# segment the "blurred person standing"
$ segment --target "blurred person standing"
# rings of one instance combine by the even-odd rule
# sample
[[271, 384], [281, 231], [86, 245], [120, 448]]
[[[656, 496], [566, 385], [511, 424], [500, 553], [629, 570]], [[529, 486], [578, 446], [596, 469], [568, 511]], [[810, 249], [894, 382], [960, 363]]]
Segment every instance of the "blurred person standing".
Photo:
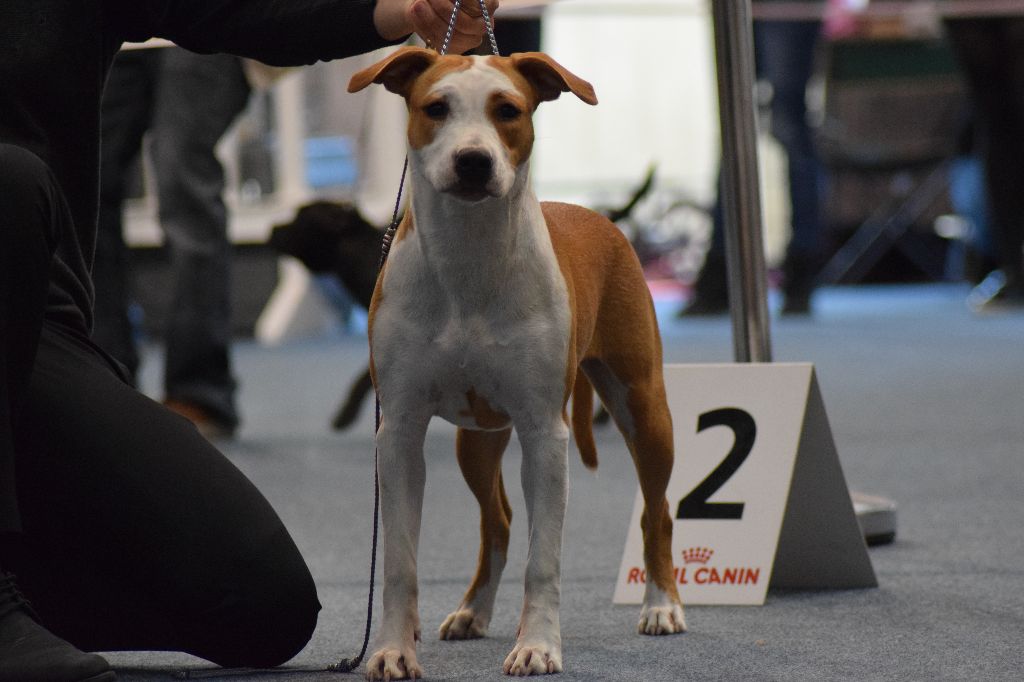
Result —
[[[814, 144], [812, 130], [807, 119], [806, 91], [813, 72], [816, 52], [822, 33], [823, 20], [812, 17], [823, 10], [824, 0], [796, 0], [809, 6], [807, 17], [799, 19], [754, 19], [753, 24], [754, 59], [757, 78], [771, 86], [770, 129], [787, 154], [791, 231], [783, 263], [783, 314], [805, 315], [810, 313], [814, 280], [821, 263], [822, 198], [823, 169]], [[711, 245], [695, 284], [693, 297], [680, 312], [680, 316], [720, 315], [729, 311], [721, 178], [719, 173], [717, 198], [712, 210], [713, 223]], [[767, 9], [778, 0], [758, 0], [753, 4]]]
[[208, 438], [230, 437], [240, 423], [235, 396], [237, 384], [231, 368], [231, 283], [232, 245], [228, 232], [228, 213], [223, 197], [226, 174], [214, 151], [217, 144], [247, 104], [250, 90], [240, 58], [228, 54], [201, 55], [176, 47], [121, 50], [111, 68], [102, 101], [99, 227], [93, 273], [96, 295], [93, 340], [123, 364], [136, 382], [140, 360], [129, 315], [130, 256], [123, 237], [122, 212], [128, 172], [148, 132], [151, 166], [155, 180], [159, 222], [169, 254], [171, 273], [171, 297], [165, 333], [164, 403], [187, 418]]
[[946, 19], [947, 35], [963, 70], [972, 97], [977, 150], [984, 167], [984, 182], [988, 211], [988, 222], [997, 268], [974, 289], [968, 301], [975, 310], [1003, 307], [1024, 308], [1024, 6], [1004, 16], [965, 16]]

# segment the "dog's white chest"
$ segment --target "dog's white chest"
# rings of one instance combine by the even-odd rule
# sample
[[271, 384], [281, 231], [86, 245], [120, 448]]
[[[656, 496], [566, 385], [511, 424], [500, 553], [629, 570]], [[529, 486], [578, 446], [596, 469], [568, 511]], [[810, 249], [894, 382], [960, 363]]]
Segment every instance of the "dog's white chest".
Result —
[[566, 286], [548, 241], [547, 248], [527, 249], [515, 259], [515, 267], [498, 268], [483, 252], [439, 265], [429, 262], [416, 238], [397, 243], [390, 258], [372, 328], [372, 348], [379, 391], [397, 397], [389, 404], [404, 404], [418, 399], [431, 413], [461, 427], [491, 430], [508, 427], [515, 415], [559, 410], [564, 395], [569, 346], [570, 313]]
[[423, 347], [424, 364], [421, 369], [424, 381], [430, 385], [437, 398], [436, 415], [458, 426], [490, 429], [508, 426], [510, 405], [515, 399], [515, 387], [511, 384], [507, 366], [500, 358], [512, 363], [526, 350], [508, 336], [512, 332], [498, 321], [473, 314], [465, 316], [452, 314], [438, 330], [432, 341]]

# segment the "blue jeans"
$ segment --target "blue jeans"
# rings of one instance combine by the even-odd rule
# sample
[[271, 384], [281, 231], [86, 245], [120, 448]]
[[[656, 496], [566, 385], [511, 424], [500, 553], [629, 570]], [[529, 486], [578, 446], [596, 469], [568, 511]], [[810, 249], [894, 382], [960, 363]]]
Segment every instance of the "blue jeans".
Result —
[[249, 89], [238, 58], [225, 55], [198, 55], [179, 48], [124, 52], [116, 58], [104, 96], [100, 224], [94, 273], [97, 295], [94, 339], [135, 373], [139, 363], [127, 314], [127, 250], [123, 242], [121, 218], [126, 168], [138, 152], [144, 135], [148, 132], [159, 205], [159, 220], [170, 256], [173, 285], [166, 334], [165, 397], [198, 405], [224, 424], [234, 427], [238, 422], [230, 354], [231, 324], [230, 299], [232, 248], [227, 232], [228, 213], [222, 198], [225, 183], [223, 170], [214, 153], [214, 147], [248, 102]]
[[[773, 94], [770, 106], [772, 134], [787, 153], [792, 229], [786, 253], [786, 260], [813, 263], [821, 256], [821, 205], [823, 169], [815, 149], [812, 133], [807, 121], [806, 88], [813, 72], [815, 54], [822, 26], [817, 22], [756, 21], [754, 25], [754, 47], [757, 76], [771, 84]], [[713, 208], [713, 232], [710, 258], [724, 259], [724, 234], [721, 183], [719, 179], [718, 199]]]

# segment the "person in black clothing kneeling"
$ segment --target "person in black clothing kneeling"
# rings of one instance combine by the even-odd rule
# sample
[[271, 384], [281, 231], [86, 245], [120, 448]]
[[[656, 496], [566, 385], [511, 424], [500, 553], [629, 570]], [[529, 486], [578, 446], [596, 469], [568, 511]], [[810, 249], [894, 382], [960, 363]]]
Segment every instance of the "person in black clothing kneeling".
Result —
[[[120, 367], [89, 340], [94, 296], [89, 271], [95, 244], [98, 196], [100, 100], [106, 73], [122, 41], [163, 37], [198, 53], [227, 52], [277, 65], [299, 65], [361, 53], [403, 39], [413, 31], [440, 45], [454, 3], [450, 0], [32, 0], [6, 0], [0, 4], [0, 682], [105, 681], [116, 678], [104, 658], [80, 650], [179, 650], [228, 666], [275, 666], [294, 656], [311, 637], [320, 607], [310, 572], [280, 519], [256, 488], [185, 420], [133, 390]], [[464, 2], [451, 48], [460, 52], [479, 44], [485, 30], [475, 2]]]

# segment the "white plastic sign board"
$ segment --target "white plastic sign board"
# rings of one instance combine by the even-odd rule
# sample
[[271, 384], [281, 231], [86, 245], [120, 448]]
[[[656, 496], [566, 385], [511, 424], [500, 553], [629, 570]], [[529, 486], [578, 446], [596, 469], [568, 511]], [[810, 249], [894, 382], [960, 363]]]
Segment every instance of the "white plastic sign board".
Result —
[[[666, 365], [665, 372], [667, 395], [674, 426], [675, 464], [667, 493], [670, 514], [674, 517], [673, 558], [679, 590], [684, 604], [763, 604], [769, 587], [845, 588], [877, 585], [839, 463], [813, 368], [810, 363], [768, 363], [764, 364], [732, 364]], [[642, 601], [646, 575], [643, 569], [641, 523], [642, 499], [638, 490], [613, 599], [615, 603], [634, 604]]]

